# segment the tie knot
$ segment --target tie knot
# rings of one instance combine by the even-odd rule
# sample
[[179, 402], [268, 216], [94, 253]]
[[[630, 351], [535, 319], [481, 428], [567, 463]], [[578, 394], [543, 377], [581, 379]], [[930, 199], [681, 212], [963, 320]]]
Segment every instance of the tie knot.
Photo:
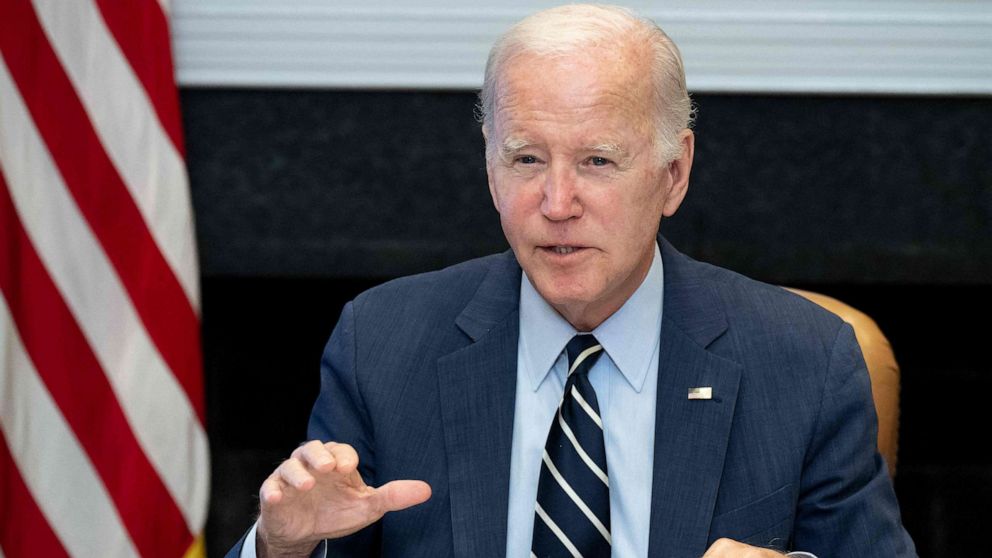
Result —
[[569, 375], [577, 371], [583, 373], [588, 372], [599, 356], [602, 352], [602, 347], [592, 334], [581, 334], [573, 337], [566, 346], [566, 351], [569, 363]]

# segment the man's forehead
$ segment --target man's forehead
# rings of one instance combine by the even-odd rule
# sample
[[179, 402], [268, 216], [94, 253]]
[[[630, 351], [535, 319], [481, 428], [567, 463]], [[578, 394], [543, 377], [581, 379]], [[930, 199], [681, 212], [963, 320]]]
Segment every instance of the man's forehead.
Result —
[[553, 103], [540, 104], [541, 97], [525, 98], [522, 93], [520, 98], [507, 98], [508, 102], [496, 102], [495, 112], [491, 139], [503, 150], [518, 150], [524, 147], [543, 146], [547, 141], [565, 140], [569, 147], [576, 149], [608, 151], [623, 151], [630, 148], [629, 143], [637, 137], [653, 135], [652, 109], [644, 100], [631, 96], [615, 96], [605, 101], [602, 96], [589, 98], [589, 102], [567, 107]]

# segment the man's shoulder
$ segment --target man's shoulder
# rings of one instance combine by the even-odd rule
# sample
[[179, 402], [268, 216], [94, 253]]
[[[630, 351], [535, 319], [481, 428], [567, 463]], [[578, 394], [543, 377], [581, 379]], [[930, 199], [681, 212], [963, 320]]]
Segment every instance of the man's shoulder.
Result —
[[787, 421], [794, 426], [793, 432], [809, 432], [827, 389], [832, 385], [861, 386], [868, 390], [868, 381], [855, 336], [841, 318], [816, 304], [780, 286], [758, 281], [735, 272], [704, 263], [694, 263], [699, 281], [721, 309], [725, 327], [707, 348], [713, 353], [739, 365], [741, 394], [737, 401], [738, 410], [743, 415], [775, 417], [768, 424]]
[[[365, 291], [356, 297], [353, 303], [356, 312], [364, 316], [392, 315], [397, 317], [412, 316], [422, 321], [441, 320], [449, 321], [464, 309], [491, 273], [514, 268], [516, 264], [511, 252], [503, 252], [469, 260], [438, 270], [396, 278]], [[520, 288], [507, 282], [503, 288]]]
[[782, 286], [760, 281], [728, 269], [686, 257], [687, 264], [695, 268], [695, 273], [721, 301], [729, 327], [738, 340], [751, 338], [772, 339], [779, 345], [803, 346], [820, 352], [829, 350], [843, 325], [843, 321], [833, 313]]

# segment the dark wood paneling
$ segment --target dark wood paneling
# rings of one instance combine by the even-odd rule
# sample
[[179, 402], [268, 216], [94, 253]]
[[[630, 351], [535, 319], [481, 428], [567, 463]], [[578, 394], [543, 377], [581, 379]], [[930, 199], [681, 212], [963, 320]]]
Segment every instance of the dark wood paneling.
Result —
[[[686, 253], [775, 282], [986, 284], [992, 277], [992, 99], [778, 97], [700, 95], [696, 162], [689, 197], [678, 215], [662, 227]], [[472, 93], [186, 90], [182, 96], [188, 140], [189, 164], [204, 275], [396, 276], [432, 269], [506, 247], [486, 187], [482, 139], [473, 117]]]

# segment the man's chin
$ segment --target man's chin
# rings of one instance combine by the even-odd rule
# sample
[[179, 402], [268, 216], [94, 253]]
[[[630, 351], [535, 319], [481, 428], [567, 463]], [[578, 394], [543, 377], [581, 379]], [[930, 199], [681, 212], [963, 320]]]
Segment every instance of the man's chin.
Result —
[[535, 281], [533, 277], [529, 276], [535, 288], [544, 300], [557, 309], [566, 308], [581, 308], [587, 306], [596, 299], [595, 294], [587, 288], [573, 281], [558, 279], [539, 279]]

